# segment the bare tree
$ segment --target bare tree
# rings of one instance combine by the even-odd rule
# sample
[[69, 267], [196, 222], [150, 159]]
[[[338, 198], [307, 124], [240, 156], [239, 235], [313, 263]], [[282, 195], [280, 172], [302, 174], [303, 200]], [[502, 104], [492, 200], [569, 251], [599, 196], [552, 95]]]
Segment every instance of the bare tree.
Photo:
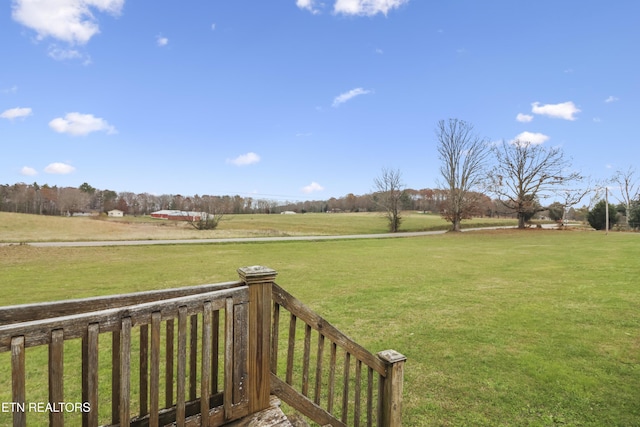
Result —
[[446, 199], [440, 208], [442, 217], [452, 223], [452, 231], [461, 232], [461, 220], [471, 218], [478, 209], [480, 202], [480, 193], [473, 190], [479, 190], [482, 182], [486, 175], [485, 170], [486, 161], [490, 153], [488, 142], [473, 133], [473, 124], [457, 119], [439, 120], [436, 130], [436, 135], [438, 142], [438, 151], [441, 162], [440, 171], [444, 183], [439, 186], [446, 194]]
[[492, 147], [497, 162], [490, 175], [491, 189], [505, 206], [517, 214], [519, 229], [525, 228], [526, 218], [534, 212], [543, 208], [534, 203], [541, 198], [549, 196], [551, 191], [580, 178], [578, 172], [568, 172], [571, 163], [564, 158], [562, 150], [557, 147], [549, 148], [526, 141], [503, 142]]
[[640, 196], [640, 187], [638, 181], [634, 178], [635, 170], [631, 165], [626, 171], [618, 170], [612, 180], [612, 182], [618, 185], [620, 190], [620, 197], [617, 197], [619, 201], [625, 205], [625, 224], [628, 229], [629, 227], [629, 217], [630, 215], [632, 202]]
[[[561, 201], [562, 209], [562, 225], [566, 225], [567, 215], [569, 209], [578, 204], [586, 196], [594, 191], [594, 186], [590, 179], [583, 186], [577, 187], [569, 187], [558, 190], [557, 193]], [[582, 181], [582, 178], [577, 177], [576, 182]]]
[[215, 197], [205, 195], [198, 198], [198, 207], [205, 210], [199, 213], [199, 217], [189, 212], [186, 217], [187, 222], [194, 228], [198, 230], [215, 230], [224, 216], [224, 212]]
[[390, 232], [398, 232], [401, 221], [401, 216], [400, 216], [402, 200], [404, 196], [404, 185], [401, 179], [401, 174], [399, 170], [382, 169], [381, 175], [375, 178], [374, 183], [376, 190], [373, 195], [373, 199], [376, 204], [385, 210]]

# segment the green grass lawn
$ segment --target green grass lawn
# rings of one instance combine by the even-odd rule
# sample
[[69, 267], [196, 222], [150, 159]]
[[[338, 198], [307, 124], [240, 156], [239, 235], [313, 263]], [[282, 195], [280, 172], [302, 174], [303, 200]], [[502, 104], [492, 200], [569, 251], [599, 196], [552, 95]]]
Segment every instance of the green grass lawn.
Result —
[[[2, 305], [54, 300], [236, 280], [236, 267], [261, 264], [279, 270], [278, 283], [372, 352], [392, 348], [406, 355], [403, 422], [405, 426], [514, 425], [543, 426], [557, 425], [622, 426], [640, 425], [640, 291], [638, 276], [640, 269], [640, 234], [534, 230], [452, 234], [402, 239], [87, 248], [36, 248], [25, 246], [0, 247], [0, 288]], [[10, 401], [9, 355], [0, 353], [0, 401]], [[0, 426], [9, 422], [5, 414], [0, 414]], [[32, 367], [27, 350], [27, 369]]]

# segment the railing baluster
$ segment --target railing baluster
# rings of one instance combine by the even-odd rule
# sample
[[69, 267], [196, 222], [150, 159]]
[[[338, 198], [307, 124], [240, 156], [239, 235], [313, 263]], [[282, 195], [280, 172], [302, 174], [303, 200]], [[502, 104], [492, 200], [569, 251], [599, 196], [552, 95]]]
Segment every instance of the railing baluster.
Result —
[[348, 419], [349, 393], [350, 364], [350, 352], [345, 351], [344, 359], [343, 382], [342, 407], [342, 422], [346, 424]]
[[356, 360], [356, 377], [355, 382], [354, 405], [354, 427], [360, 427], [361, 403], [361, 377], [362, 363], [360, 360]]
[[200, 424], [204, 427], [209, 427], [209, 407], [210, 385], [209, 383], [211, 378], [211, 360], [212, 356], [211, 352], [212, 330], [212, 306], [211, 302], [205, 302], [203, 309], [202, 347], [202, 359], [201, 386], [200, 409], [202, 423]]
[[319, 333], [318, 339], [316, 371], [314, 397], [314, 403], [320, 405], [321, 396], [322, 376], [323, 370], [324, 348], [324, 340], [325, 338], [323, 334]]
[[187, 310], [185, 306], [181, 306], [178, 310], [178, 353], [177, 380], [176, 420], [176, 424], [180, 427], [184, 426], [186, 417], [186, 373], [187, 321]]
[[273, 318], [272, 322], [271, 343], [271, 372], [277, 375], [278, 365], [278, 355], [279, 333], [280, 311], [280, 305], [274, 302], [273, 305]]
[[296, 316], [291, 313], [290, 317], [287, 358], [286, 383], [292, 386], [293, 382], [293, 369], [294, 357], [295, 345], [296, 323]]
[[189, 400], [192, 401], [196, 399], [196, 393], [197, 387], [196, 383], [197, 373], [197, 354], [198, 332], [198, 316], [194, 314], [190, 319], [190, 332], [189, 355]]
[[233, 345], [234, 349], [233, 354], [234, 377], [233, 382], [233, 403], [239, 403], [247, 399], [248, 366], [247, 366], [249, 346], [248, 337], [248, 328], [245, 326], [248, 325], [248, 304], [239, 304], [234, 306], [234, 332]]
[[25, 386], [25, 340], [24, 336], [19, 336], [11, 338], [11, 353], [12, 375], [12, 401], [23, 406], [22, 411], [16, 409], [13, 414], [13, 427], [26, 427], [26, 414], [24, 406], [26, 401]]
[[161, 319], [161, 312], [153, 312], [151, 318], [151, 329], [150, 382], [150, 400], [149, 423], [149, 427], [159, 427], [159, 388], [160, 366], [160, 341]]
[[98, 422], [98, 346], [99, 324], [91, 322], [88, 326], [82, 341], [82, 390], [83, 402], [88, 402], [90, 406], [91, 410], [87, 412], [82, 412], [83, 426], [97, 426]]
[[219, 368], [219, 350], [220, 316], [220, 310], [213, 311], [212, 320], [212, 336], [211, 351], [212, 355], [211, 364], [211, 393], [214, 394], [218, 393], [219, 389], [219, 380], [218, 376]]
[[[49, 365], [49, 402], [64, 402], [64, 384], [63, 380], [64, 368], [64, 337], [62, 328], [51, 331], [51, 342], [49, 345], [48, 359]], [[55, 427], [61, 427], [64, 423], [64, 414], [60, 411], [49, 411], [49, 418], [50, 426]]]
[[131, 363], [131, 334], [132, 322], [130, 317], [122, 318], [121, 325], [120, 363], [120, 371], [121, 375], [120, 384], [120, 411], [119, 409], [120, 426], [127, 426], [130, 422], [130, 382], [131, 374], [130, 369]]
[[120, 393], [120, 330], [116, 330], [112, 332], [112, 359], [111, 368], [112, 372], [111, 397], [111, 424], [118, 424], [120, 415], [119, 411]]
[[330, 361], [329, 379], [328, 390], [328, 399], [327, 410], [329, 413], [333, 413], [333, 409], [335, 393], [335, 373], [336, 369], [337, 349], [337, 343], [332, 342], [331, 348]]
[[309, 380], [310, 351], [311, 341], [311, 326], [305, 323], [304, 351], [303, 349], [303, 364], [302, 387], [302, 393], [304, 396], [308, 396]]
[[148, 325], [140, 325], [140, 332], [139, 355], [139, 383], [140, 405], [140, 416], [145, 416], [148, 412], [148, 398], [149, 376], [148, 358], [149, 344], [149, 332]]
[[165, 407], [168, 408], [172, 407], [174, 403], [174, 352], [175, 330], [175, 323], [174, 319], [170, 319], [166, 320], [165, 353]]
[[368, 367], [367, 390], [367, 426], [372, 427], [373, 423], [372, 416], [373, 418], [373, 385], [374, 371], [372, 367]]
[[224, 365], [224, 386], [223, 395], [224, 417], [226, 419], [230, 419], [232, 407], [233, 373], [233, 329], [234, 307], [232, 298], [228, 298], [226, 301], [225, 314], [225, 342]]

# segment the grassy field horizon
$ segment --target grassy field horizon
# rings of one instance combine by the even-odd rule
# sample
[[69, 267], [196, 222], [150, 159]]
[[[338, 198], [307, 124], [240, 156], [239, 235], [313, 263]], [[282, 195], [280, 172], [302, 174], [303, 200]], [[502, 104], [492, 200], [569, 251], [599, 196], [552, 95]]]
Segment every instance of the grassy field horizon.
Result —
[[[380, 213], [312, 213], [292, 215], [268, 214], [247, 214], [225, 215], [216, 230], [196, 230], [187, 223], [183, 222], [154, 219], [148, 216], [116, 218], [101, 217], [66, 217], [0, 212], [0, 243], [11, 243], [59, 241], [138, 240], [241, 238], [246, 237], [263, 237], [317, 235], [377, 234], [388, 232], [386, 218]], [[400, 232], [446, 230], [450, 225], [438, 215], [413, 212], [404, 212]], [[516, 220], [501, 218], [476, 218], [463, 222], [463, 228], [491, 226], [516, 225]]]

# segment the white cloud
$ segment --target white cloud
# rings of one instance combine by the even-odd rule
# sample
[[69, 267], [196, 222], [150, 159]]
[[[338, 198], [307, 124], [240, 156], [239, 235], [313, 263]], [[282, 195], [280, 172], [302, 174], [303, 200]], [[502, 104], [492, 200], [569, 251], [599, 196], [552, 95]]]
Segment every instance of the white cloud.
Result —
[[312, 183], [302, 188], [302, 190], [305, 194], [309, 194], [313, 192], [317, 192], [325, 190], [323, 189], [325, 188], [316, 182], [312, 182]]
[[92, 10], [108, 13], [112, 15], [118, 15], [121, 11], [125, 0], [13, 0], [12, 18], [19, 23], [35, 31], [39, 40], [49, 37], [73, 44], [85, 44], [95, 35], [99, 33], [99, 27]]
[[601, 118], [598, 117], [594, 117], [593, 120], [594, 123], [598, 123], [602, 122]]
[[338, 14], [368, 16], [372, 16], [381, 13], [385, 15], [391, 10], [398, 8], [404, 4], [408, 3], [409, 0], [336, 0], [334, 4], [334, 13]]
[[542, 105], [538, 102], [532, 103], [532, 112], [536, 114], [548, 116], [554, 118], [559, 118], [572, 121], [575, 120], [574, 115], [580, 112], [581, 110], [577, 108], [573, 102], [569, 101], [564, 103], [554, 104], [548, 104]]
[[608, 103], [616, 102], [620, 99], [614, 96], [610, 96], [603, 102]]
[[74, 59], [80, 59], [84, 56], [81, 52], [76, 49], [71, 49], [61, 48], [55, 45], [51, 45], [48, 50], [48, 56], [56, 60], [60, 61]]
[[12, 87], [4, 89], [1, 92], [4, 94], [13, 94], [17, 93], [18, 89], [19, 88], [15, 85], [12, 86]]
[[373, 92], [371, 90], [367, 90], [360, 88], [356, 88], [341, 94], [335, 98], [332, 104], [333, 107], [337, 107], [341, 104], [344, 103], [357, 96], [368, 94]]
[[6, 110], [0, 114], [0, 118], [8, 119], [9, 120], [13, 120], [17, 118], [24, 118], [32, 114], [32, 108], [27, 108], [18, 107]]
[[526, 131], [517, 135], [511, 142], [513, 144], [519, 143], [522, 144], [526, 144], [531, 143], [529, 144], [538, 145], [546, 142], [550, 137], [541, 133], [535, 133]]
[[76, 112], [65, 114], [65, 118], [56, 118], [50, 121], [49, 124], [50, 128], [59, 133], [67, 133], [76, 136], [82, 136], [87, 135], [92, 132], [100, 131], [104, 131], [108, 134], [112, 134], [117, 133], [116, 129], [106, 121], [104, 119], [95, 117], [91, 114], [83, 114]]
[[169, 39], [160, 35], [159, 34], [156, 38], [157, 45], [160, 47], [164, 47], [165, 46], [169, 43]]
[[52, 174], [59, 174], [63, 175], [65, 174], [69, 174], [75, 171], [75, 168], [72, 166], [64, 163], [60, 163], [56, 162], [57, 163], [52, 163], [45, 167], [44, 171], [47, 173]]
[[25, 166], [21, 168], [20, 173], [21, 175], [28, 176], [34, 176], [38, 174], [38, 172], [33, 168], [26, 166]]
[[384, 51], [382, 49], [378, 48], [376, 48], [375, 51], [376, 54], [380, 54], [380, 55], [384, 54]]
[[248, 152], [250, 153], [243, 154], [233, 159], [227, 159], [227, 163], [233, 164], [237, 166], [243, 166], [252, 164], [260, 162], [260, 156], [253, 152]]
[[211, 26], [211, 30], [214, 31], [215, 31], [216, 27], [216, 23], [212, 23]]
[[315, 0], [296, 0], [296, 6], [301, 9], [306, 10], [307, 10], [313, 14], [317, 14], [321, 12], [316, 8], [315, 7]]
[[534, 117], [531, 115], [520, 113], [516, 116], [516, 120], [519, 122], [527, 123], [532, 121]]

